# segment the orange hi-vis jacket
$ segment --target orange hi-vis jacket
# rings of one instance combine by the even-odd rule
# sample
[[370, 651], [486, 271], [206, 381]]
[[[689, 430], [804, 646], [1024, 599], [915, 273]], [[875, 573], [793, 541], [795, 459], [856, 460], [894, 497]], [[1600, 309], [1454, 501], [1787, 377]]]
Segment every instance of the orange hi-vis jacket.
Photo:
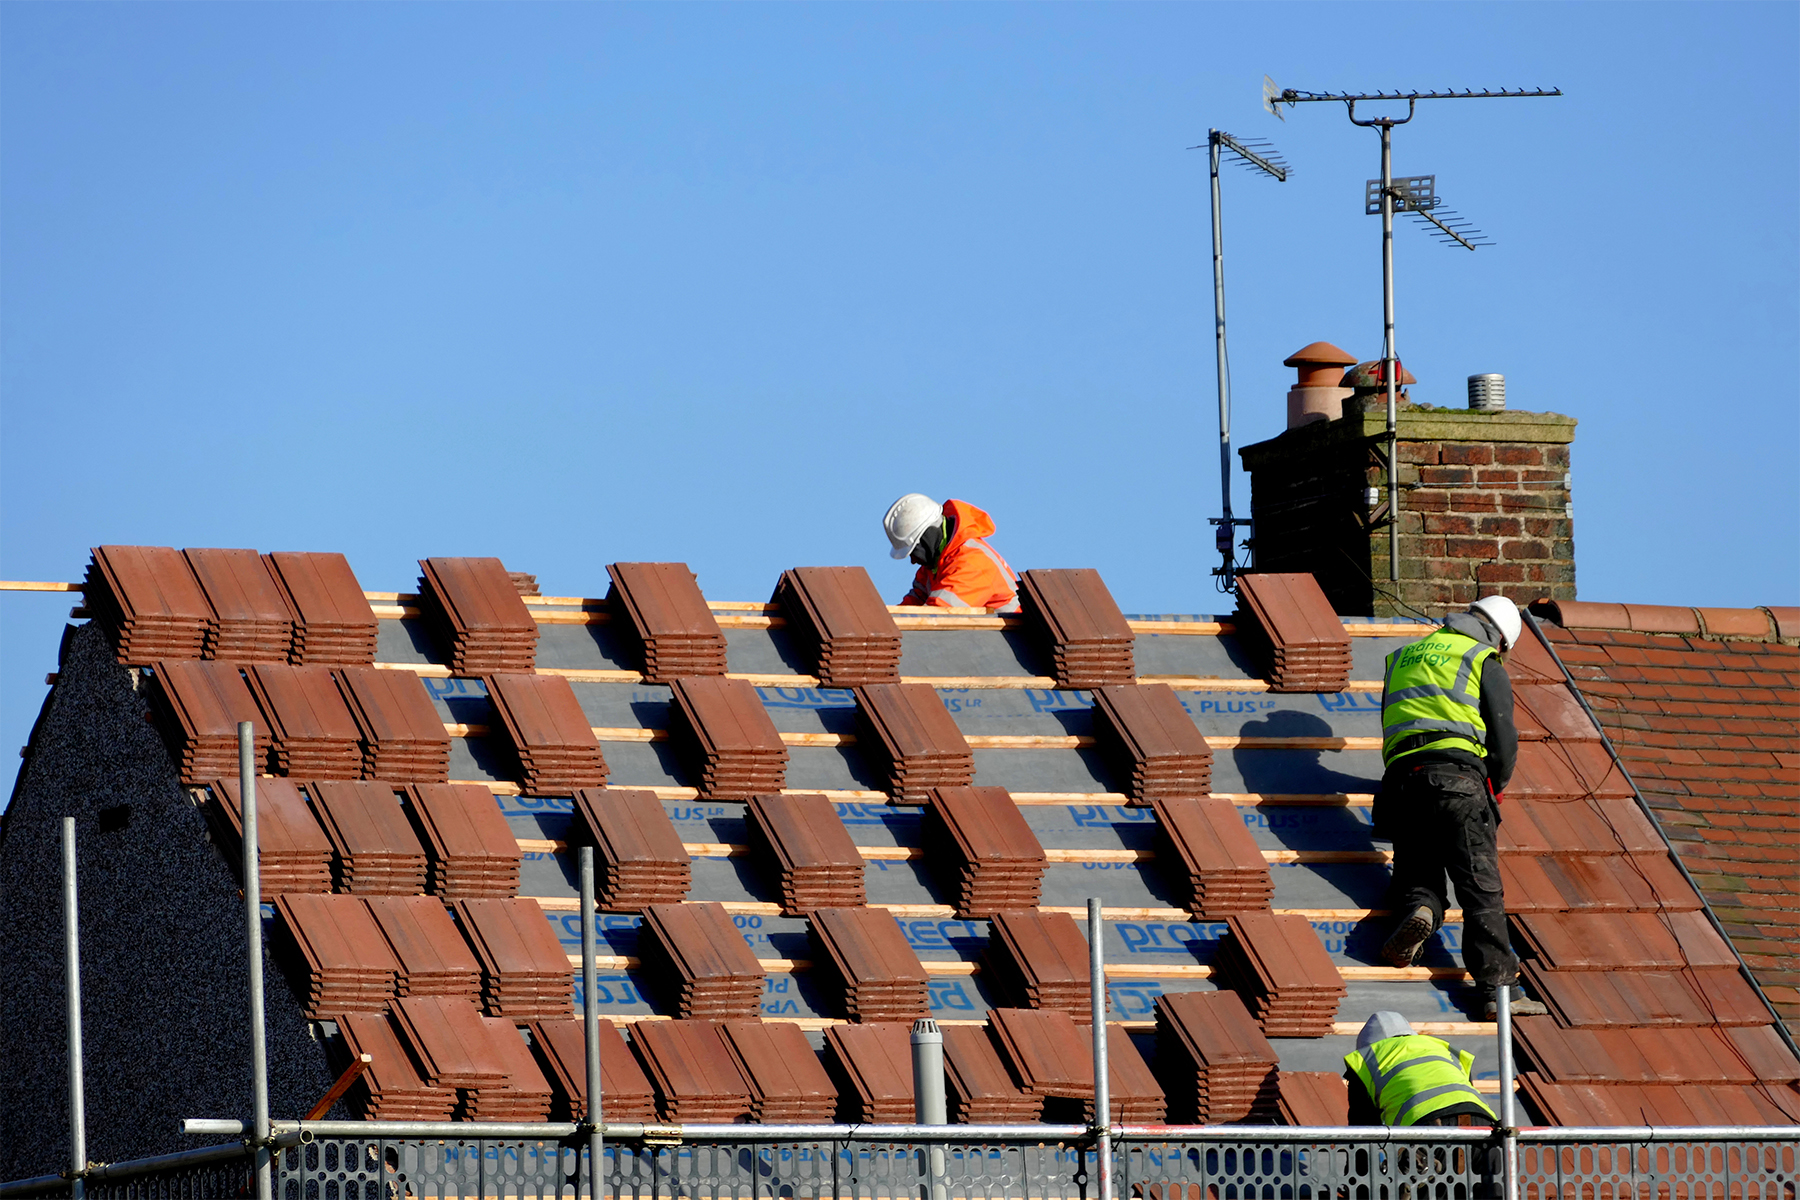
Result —
[[975, 607], [1004, 612], [1019, 611], [1015, 574], [1002, 556], [984, 540], [996, 529], [988, 513], [960, 500], [950, 499], [943, 504], [944, 513], [952, 522], [952, 532], [934, 568], [919, 568], [912, 587], [900, 604], [910, 606]]

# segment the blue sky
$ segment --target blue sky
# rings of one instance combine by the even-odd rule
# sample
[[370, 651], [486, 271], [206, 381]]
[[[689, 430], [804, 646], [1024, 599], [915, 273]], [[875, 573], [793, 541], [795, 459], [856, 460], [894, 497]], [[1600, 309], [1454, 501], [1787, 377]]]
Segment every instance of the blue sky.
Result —
[[[1467, 374], [1504, 371], [1512, 407], [1573, 414], [1578, 589], [1588, 599], [1727, 605], [1800, 603], [1800, 251], [1799, 6], [1792, 4], [1009, 4], [1005, 5], [39, 4], [0, 5], [0, 578], [75, 580], [101, 542], [343, 550], [369, 589], [410, 589], [424, 555], [495, 554], [559, 594], [598, 594], [611, 560], [685, 559], [713, 597], [763, 600], [788, 565], [862, 563], [896, 596], [908, 573], [886, 559], [877, 519], [901, 491], [960, 496], [992, 510], [1014, 566], [1097, 566], [1128, 611], [1217, 611], [1208, 527], [1218, 503], [1205, 166], [1207, 128], [1272, 139], [1297, 169], [1289, 184], [1228, 174], [1224, 207], [1237, 443], [1280, 431], [1291, 351], [1320, 338], [1373, 358], [1381, 338], [1378, 226], [1360, 207], [1378, 144], [1333, 105], [1302, 106], [1279, 123], [1258, 104], [1263, 73], [1293, 88], [1561, 86], [1564, 98], [1427, 104], [1396, 136], [1395, 171], [1424, 175], [1498, 243], [1475, 254], [1444, 248], [1403, 221], [1397, 237], [1398, 344], [1424, 402], [1461, 404]], [[0, 593], [0, 746], [25, 742], [71, 598]]]

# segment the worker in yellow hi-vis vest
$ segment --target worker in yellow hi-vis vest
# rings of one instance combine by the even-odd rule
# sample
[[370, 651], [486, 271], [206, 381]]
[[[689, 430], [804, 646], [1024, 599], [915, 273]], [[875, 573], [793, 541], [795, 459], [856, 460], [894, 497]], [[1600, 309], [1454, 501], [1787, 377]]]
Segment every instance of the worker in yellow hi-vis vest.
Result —
[[[1377, 1011], [1360, 1030], [1354, 1051], [1345, 1056], [1345, 1078], [1349, 1099], [1349, 1125], [1493, 1127], [1498, 1123], [1494, 1113], [1476, 1090], [1472, 1077], [1473, 1055], [1455, 1049], [1439, 1038], [1414, 1033], [1409, 1022], [1398, 1012]], [[1478, 1181], [1473, 1191], [1474, 1200], [1498, 1200], [1498, 1178], [1504, 1164], [1499, 1146], [1491, 1143], [1467, 1146]]]
[[1384, 773], [1376, 834], [1393, 838], [1394, 858], [1390, 898], [1401, 919], [1381, 950], [1384, 960], [1396, 967], [1409, 966], [1443, 922], [1452, 885], [1463, 912], [1462, 954], [1477, 991], [1473, 1006], [1485, 1019], [1495, 1019], [1499, 987], [1511, 987], [1512, 1012], [1521, 1015], [1545, 1013], [1543, 1004], [1526, 999], [1516, 983], [1518, 964], [1508, 939], [1497, 848], [1500, 799], [1518, 756], [1512, 687], [1502, 660], [1522, 633], [1522, 618], [1512, 600], [1492, 595], [1447, 618], [1441, 628], [1387, 656], [1382, 707]]

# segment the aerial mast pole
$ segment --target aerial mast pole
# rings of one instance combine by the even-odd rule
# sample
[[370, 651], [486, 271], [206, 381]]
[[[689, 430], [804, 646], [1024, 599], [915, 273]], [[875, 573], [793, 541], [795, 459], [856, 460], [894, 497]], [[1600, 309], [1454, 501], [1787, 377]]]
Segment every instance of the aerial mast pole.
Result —
[[1291, 168], [1264, 141], [1244, 142], [1221, 130], [1209, 130], [1208, 146], [1209, 154], [1216, 363], [1219, 410], [1222, 517], [1210, 519], [1217, 527], [1215, 546], [1221, 557], [1221, 566], [1213, 570], [1222, 591], [1234, 591], [1237, 568], [1234, 552], [1236, 526], [1250, 524], [1250, 520], [1233, 517], [1231, 498], [1231, 454], [1229, 376], [1225, 314], [1220, 173], [1221, 149], [1236, 156], [1242, 164], [1285, 183]]

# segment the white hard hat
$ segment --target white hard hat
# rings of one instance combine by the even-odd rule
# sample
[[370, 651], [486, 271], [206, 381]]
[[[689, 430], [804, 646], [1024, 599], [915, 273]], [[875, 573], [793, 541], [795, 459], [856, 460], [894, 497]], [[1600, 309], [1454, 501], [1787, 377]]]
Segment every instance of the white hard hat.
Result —
[[1487, 596], [1479, 599], [1470, 606], [1470, 611], [1484, 615], [1500, 632], [1504, 640], [1503, 650], [1515, 646], [1522, 631], [1522, 620], [1518, 608], [1512, 600], [1502, 596]]
[[1389, 1010], [1374, 1012], [1359, 1032], [1356, 1044], [1357, 1049], [1364, 1049], [1378, 1041], [1393, 1037], [1410, 1035], [1413, 1031], [1409, 1021], [1400, 1013]]
[[893, 503], [883, 520], [884, 528], [892, 546], [891, 558], [904, 559], [910, 555], [926, 531], [942, 518], [942, 506], [921, 493], [905, 494]]

